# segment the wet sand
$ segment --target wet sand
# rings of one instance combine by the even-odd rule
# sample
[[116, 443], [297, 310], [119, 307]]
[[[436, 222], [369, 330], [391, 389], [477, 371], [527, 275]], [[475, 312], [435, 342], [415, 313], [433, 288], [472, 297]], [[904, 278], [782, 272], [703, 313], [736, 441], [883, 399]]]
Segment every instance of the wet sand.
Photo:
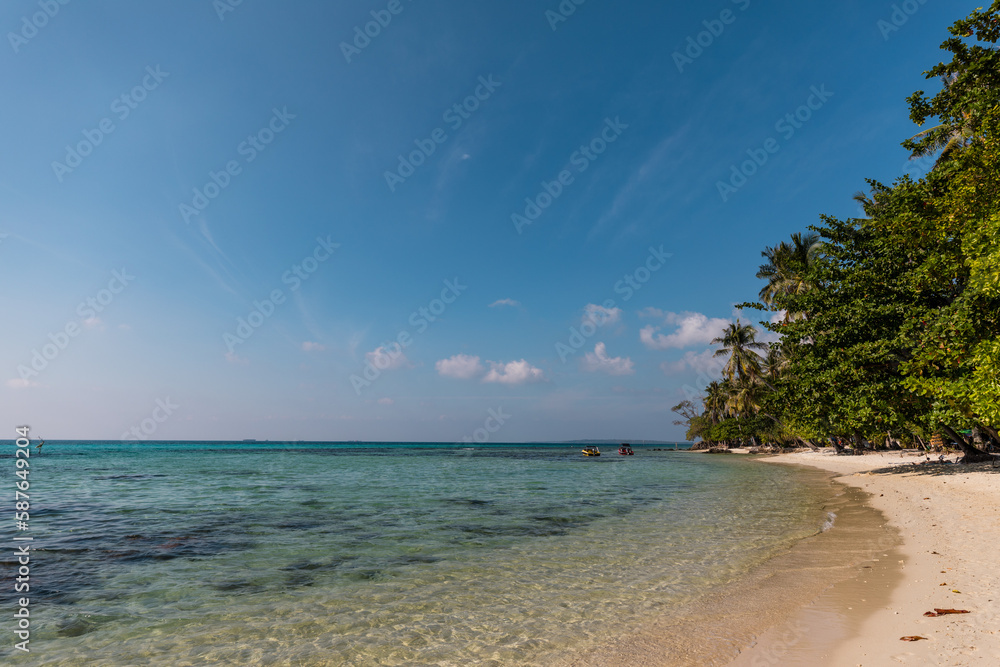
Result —
[[[902, 579], [896, 563], [903, 558], [894, 550], [900, 540], [897, 532], [886, 524], [884, 515], [866, 503], [867, 495], [860, 490], [829, 481], [831, 474], [816, 472], [809, 481], [829, 487], [830, 499], [824, 509], [837, 515], [832, 528], [804, 540], [750, 572], [748, 576], [672, 613], [654, 620], [610, 645], [570, 656], [553, 664], [561, 666], [722, 666], [738, 659], [745, 665], [786, 665], [806, 646], [833, 647], [858, 631], [863, 615], [843, 614], [823, 603], [803, 614], [803, 605], [821, 598], [834, 584], [849, 592], [859, 585], [866, 587], [865, 601], [857, 603], [872, 613], [887, 602], [891, 591]], [[745, 652], [766, 629], [774, 635], [768, 643], [757, 642], [755, 655]], [[854, 584], [859, 577], [865, 577], [868, 584]], [[823, 627], [822, 637], [815, 628]]]
[[[837, 474], [837, 480], [869, 494], [868, 504], [886, 516], [889, 530], [903, 538], [897, 550], [888, 550], [858, 577], [835, 584], [799, 610], [790, 621], [768, 629], [731, 664], [735, 667], [751, 665], [869, 666], [904, 665], [992, 666], [1000, 664], [1000, 572], [996, 552], [1000, 542], [1000, 469], [984, 464], [973, 466], [947, 465], [912, 465], [924, 459], [896, 453], [841, 458], [830, 453], [808, 452], [765, 458], [768, 462], [808, 465]], [[968, 614], [926, 617], [922, 614], [937, 608], [969, 610]], [[905, 635], [927, 638], [912, 642], [900, 641]], [[786, 628], [806, 628], [800, 636]]]

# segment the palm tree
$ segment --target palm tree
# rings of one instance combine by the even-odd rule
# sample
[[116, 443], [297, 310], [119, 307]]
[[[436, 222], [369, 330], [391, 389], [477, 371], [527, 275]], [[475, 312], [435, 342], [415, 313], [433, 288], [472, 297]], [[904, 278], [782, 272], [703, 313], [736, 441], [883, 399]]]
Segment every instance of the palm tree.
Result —
[[[761, 253], [768, 261], [760, 267], [756, 277], [767, 281], [766, 285], [760, 290], [759, 297], [769, 307], [773, 306], [781, 297], [807, 293], [814, 288], [814, 283], [809, 279], [808, 275], [815, 262], [822, 245], [816, 233], [796, 233], [791, 236], [791, 243], [783, 241], [776, 246], [767, 248]], [[786, 313], [786, 321], [804, 317], [804, 313]]]
[[778, 380], [782, 372], [787, 368], [789, 364], [788, 360], [782, 352], [778, 345], [773, 344], [769, 346], [767, 353], [764, 358], [762, 367], [763, 377], [773, 384]]
[[733, 414], [745, 417], [749, 417], [758, 414], [761, 409], [760, 402], [763, 387], [759, 382], [744, 378], [733, 385], [727, 404], [728, 410]]
[[721, 422], [727, 415], [727, 410], [726, 406], [728, 399], [728, 391], [726, 382], [711, 381], [706, 388], [706, 396], [704, 400], [704, 414], [710, 421], [713, 425]]
[[723, 369], [726, 379], [732, 381], [735, 376], [738, 383], [744, 380], [755, 381], [761, 379], [761, 358], [756, 351], [767, 349], [767, 344], [756, 340], [757, 330], [751, 325], [741, 325], [739, 318], [735, 324], [730, 324], [723, 332], [721, 336], [712, 340], [712, 344], [722, 345], [722, 349], [715, 351], [715, 357], [730, 355]]
[[870, 196], [862, 191], [857, 191], [852, 197], [860, 206], [864, 212], [865, 215], [870, 217], [876, 214], [880, 208], [880, 203], [874, 195]]
[[[916, 159], [942, 150], [934, 166], [936, 167], [950, 155], [968, 145], [976, 136], [973, 115], [968, 111], [961, 111], [961, 122], [943, 123], [922, 131], [910, 138], [909, 142], [925, 142], [916, 144], [912, 151], [910, 160]], [[942, 76], [943, 87], [947, 91], [957, 79], [959, 74], [954, 73], [950, 76]]]

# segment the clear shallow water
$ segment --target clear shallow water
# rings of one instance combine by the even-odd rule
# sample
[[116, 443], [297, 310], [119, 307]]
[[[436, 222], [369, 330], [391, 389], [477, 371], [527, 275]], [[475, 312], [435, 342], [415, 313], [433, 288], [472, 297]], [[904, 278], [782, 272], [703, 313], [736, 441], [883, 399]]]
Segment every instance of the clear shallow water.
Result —
[[[84, 664], [511, 665], [544, 664], [569, 651], [609, 641], [734, 579], [802, 537], [816, 533], [828, 518], [822, 506], [829, 489], [803, 484], [799, 470], [719, 457], [636, 449], [636, 457], [583, 458], [575, 446], [473, 447], [151, 443], [48, 443], [42, 456], [31, 458], [32, 510], [32, 655], [21, 664]], [[5, 548], [2, 604], [12, 610], [12, 547]], [[13, 460], [0, 458], [0, 485], [13, 487]], [[8, 546], [14, 533], [6, 528], [0, 536]], [[0, 655], [13, 655], [8, 641]]]

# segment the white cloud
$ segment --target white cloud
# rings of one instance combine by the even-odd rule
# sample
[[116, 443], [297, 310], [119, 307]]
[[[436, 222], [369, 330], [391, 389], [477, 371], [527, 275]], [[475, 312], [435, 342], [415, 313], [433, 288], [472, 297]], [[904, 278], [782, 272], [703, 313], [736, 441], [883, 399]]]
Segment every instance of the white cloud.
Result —
[[41, 387], [40, 383], [28, 380], [26, 379], [16, 378], [7, 380], [6, 385], [8, 387], [17, 389], [24, 388], [28, 388]]
[[504, 364], [503, 362], [489, 362], [491, 369], [483, 379], [483, 382], [509, 384], [513, 385], [543, 381], [545, 378], [542, 370], [531, 365], [525, 359]]
[[303, 352], [323, 351], [327, 350], [325, 346], [316, 342], [306, 341], [301, 344], [301, 348]]
[[620, 319], [623, 311], [619, 308], [606, 308], [602, 306], [594, 304], [588, 304], [585, 308], [585, 314], [583, 318], [583, 323], [591, 322], [599, 326], [616, 324]]
[[600, 371], [613, 375], [630, 375], [635, 373], [634, 366], [634, 362], [629, 358], [618, 357], [612, 358], [608, 356], [604, 342], [598, 342], [595, 347], [594, 352], [587, 352], [583, 360], [582, 365], [584, 370], [590, 372]]
[[506, 298], [495, 301], [489, 307], [505, 306], [518, 307], [521, 305], [518, 301], [509, 298]]
[[383, 405], [390, 406], [394, 404], [394, 400], [390, 398], [381, 398], [377, 400], [378, 404]]
[[398, 344], [394, 344], [388, 348], [384, 346], [380, 346], [374, 350], [365, 354], [366, 360], [374, 367], [379, 370], [394, 370], [408, 365], [409, 361]]
[[714, 357], [715, 351], [710, 349], [701, 352], [687, 351], [680, 360], [669, 362], [664, 362], [659, 366], [666, 375], [677, 375], [692, 370], [713, 380], [720, 380], [725, 362], [725, 357]]
[[440, 376], [450, 377], [460, 379], [470, 379], [481, 375], [485, 370], [483, 366], [480, 362], [480, 357], [459, 354], [446, 359], [440, 360], [436, 362], [435, 367]]
[[82, 320], [81, 323], [85, 328], [90, 329], [95, 329], [104, 330], [104, 324], [102, 320], [97, 316], [93, 316]]
[[667, 335], [657, 332], [661, 329], [650, 324], [640, 330], [640, 339], [649, 349], [656, 349], [683, 348], [698, 345], [710, 344], [713, 339], [721, 335], [722, 331], [731, 324], [730, 320], [722, 318], [709, 318], [703, 314], [686, 312], [681, 314], [666, 312], [664, 319], [666, 324], [675, 327], [675, 331]]

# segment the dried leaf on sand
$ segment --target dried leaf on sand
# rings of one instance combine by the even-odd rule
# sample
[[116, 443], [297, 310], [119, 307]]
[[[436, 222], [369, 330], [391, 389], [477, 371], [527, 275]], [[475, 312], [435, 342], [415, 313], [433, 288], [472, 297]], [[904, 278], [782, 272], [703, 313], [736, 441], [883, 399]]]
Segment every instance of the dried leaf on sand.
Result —
[[923, 616], [932, 617], [953, 614], [960, 614], [971, 613], [967, 610], [951, 609], [945, 609], [935, 608], [934, 611], [925, 612]]

